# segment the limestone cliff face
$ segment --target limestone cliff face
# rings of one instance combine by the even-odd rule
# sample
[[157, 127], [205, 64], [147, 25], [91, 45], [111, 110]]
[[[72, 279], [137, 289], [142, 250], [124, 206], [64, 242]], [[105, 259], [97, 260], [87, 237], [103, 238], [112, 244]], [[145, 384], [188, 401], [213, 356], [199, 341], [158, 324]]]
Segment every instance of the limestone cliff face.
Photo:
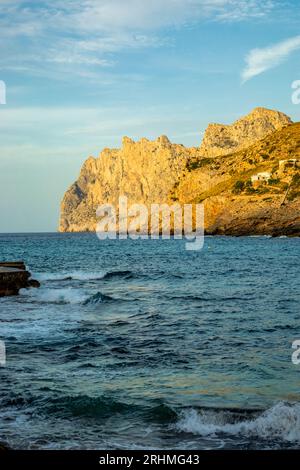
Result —
[[145, 139], [135, 142], [127, 137], [123, 138], [121, 150], [104, 149], [97, 160], [91, 157], [83, 165], [79, 178], [66, 193], [62, 202], [61, 211], [60, 231], [90, 231], [95, 230], [96, 222], [96, 210], [99, 204], [109, 203], [117, 204], [119, 196], [127, 196], [129, 203], [144, 203], [148, 205], [152, 203], [161, 203], [167, 201], [170, 192], [186, 164], [187, 158], [197, 153], [197, 149], [187, 149], [181, 145], [171, 144], [166, 136], [162, 136], [155, 141]]
[[[98, 158], [89, 157], [84, 164], [78, 179], [65, 194], [61, 206], [60, 232], [94, 231], [96, 227], [96, 209], [100, 204], [109, 203], [118, 204], [118, 196], [127, 196], [129, 203], [143, 203], [148, 206], [152, 203], [170, 203], [176, 201], [180, 203], [203, 202], [205, 206], [205, 225], [207, 233], [237, 234], [300, 234], [300, 188], [297, 168], [288, 169], [283, 174], [279, 172], [279, 161], [286, 158], [295, 158], [300, 160], [300, 124], [292, 124], [289, 118], [281, 113], [259, 108], [230, 126], [218, 126], [216, 131], [210, 125], [201, 148], [186, 148], [181, 145], [172, 144], [165, 135], [152, 142], [143, 138], [137, 143], [125, 136], [121, 149], [104, 149]], [[266, 184], [256, 189], [251, 186], [251, 176], [261, 171], [270, 172], [272, 184]], [[281, 205], [284, 198], [286, 205]]]
[[280, 129], [292, 123], [290, 118], [283, 113], [263, 108], [255, 108], [250, 114], [236, 121], [232, 125], [214, 124], [210, 124], [205, 133], [200, 149], [201, 156], [209, 157], [213, 157], [232, 153], [248, 147], [258, 140], [262, 139], [276, 130]]

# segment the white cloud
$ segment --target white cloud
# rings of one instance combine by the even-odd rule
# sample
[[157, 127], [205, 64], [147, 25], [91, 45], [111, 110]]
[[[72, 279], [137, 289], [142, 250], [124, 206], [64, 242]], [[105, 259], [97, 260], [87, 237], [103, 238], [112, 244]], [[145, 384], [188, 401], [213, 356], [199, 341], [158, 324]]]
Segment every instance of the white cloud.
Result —
[[[23, 20], [31, 19], [31, 23], [37, 18], [42, 18], [44, 24], [51, 23], [51, 27], [65, 28], [65, 30], [72, 31], [94, 33], [129, 31], [150, 31], [167, 27], [180, 26], [206, 18], [233, 21], [243, 20], [247, 18], [260, 17], [268, 14], [275, 5], [274, 0], [235, 0], [125, 0], [45, 0], [43, 4], [30, 10], [27, 5], [22, 11]], [[13, 0], [12, 4], [22, 6], [25, 0]]]
[[30, 3], [24, 0], [0, 0], [0, 39], [2, 46], [0, 53], [0, 63], [3, 67], [24, 65], [29, 71], [33, 67], [38, 69], [41, 62], [55, 63], [60, 68], [74, 68], [77, 74], [88, 67], [95, 70], [115, 64], [116, 60], [106, 59], [106, 54], [115, 54], [125, 49], [156, 47], [166, 44], [168, 34], [171, 28], [177, 28], [204, 20], [227, 21], [238, 21], [266, 15], [274, 5], [273, 0], [215, 0], [50, 0]]
[[242, 78], [244, 82], [280, 64], [293, 52], [300, 49], [300, 36], [297, 36], [265, 48], [257, 48], [250, 51], [246, 58], [246, 66], [242, 73]]
[[82, 55], [77, 53], [73, 54], [61, 52], [56, 52], [53, 56], [46, 59], [49, 63], [50, 62], [61, 64], [67, 64], [71, 65], [74, 64], [81, 65], [79, 64], [88, 65], [95, 65], [103, 67], [109, 67], [113, 65], [113, 62], [106, 59], [102, 59], [95, 57], [90, 57]]

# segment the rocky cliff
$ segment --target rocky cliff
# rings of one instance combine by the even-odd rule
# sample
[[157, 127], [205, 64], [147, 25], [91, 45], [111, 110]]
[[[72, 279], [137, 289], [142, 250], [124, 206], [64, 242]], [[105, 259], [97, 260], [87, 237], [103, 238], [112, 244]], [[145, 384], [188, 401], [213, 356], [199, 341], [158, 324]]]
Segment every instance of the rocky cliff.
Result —
[[[261, 108], [257, 108], [247, 116], [237, 121], [232, 126], [210, 125], [199, 148], [186, 148], [182, 145], [172, 144], [165, 135], [152, 142], [146, 139], [135, 142], [127, 137], [124, 138], [121, 149], [104, 149], [98, 158], [91, 157], [84, 163], [78, 179], [65, 194], [61, 206], [60, 232], [93, 231], [96, 226], [96, 210], [99, 205], [105, 203], [117, 204], [120, 195], [128, 196], [129, 203], [142, 203], [146, 204], [178, 201], [183, 204], [189, 202], [203, 202], [205, 209], [205, 225], [207, 233], [234, 234], [300, 234], [300, 220], [298, 216], [300, 207], [300, 193], [297, 165], [279, 168], [279, 160], [292, 158], [300, 160], [300, 124], [292, 124], [290, 119], [282, 113]], [[268, 172], [270, 180], [253, 187], [251, 178], [259, 172]]]
[[60, 231], [89, 231], [95, 229], [96, 219], [96, 210], [99, 204], [108, 203], [117, 204], [120, 195], [127, 196], [129, 203], [143, 203], [147, 204], [164, 202], [168, 200], [168, 195], [181, 174], [186, 165], [187, 158], [197, 155], [197, 149], [187, 149], [181, 145], [171, 144], [166, 136], [161, 136], [155, 141], [150, 141], [144, 138], [137, 143], [127, 137], [123, 138], [122, 147], [118, 150], [103, 149], [98, 159], [91, 157], [84, 163], [78, 179], [65, 194], [61, 207]]
[[211, 157], [229, 154], [248, 147], [258, 140], [262, 139], [276, 130], [291, 124], [290, 118], [283, 113], [258, 107], [246, 116], [236, 121], [232, 125], [214, 124], [209, 124], [200, 147], [200, 152], [202, 156]]

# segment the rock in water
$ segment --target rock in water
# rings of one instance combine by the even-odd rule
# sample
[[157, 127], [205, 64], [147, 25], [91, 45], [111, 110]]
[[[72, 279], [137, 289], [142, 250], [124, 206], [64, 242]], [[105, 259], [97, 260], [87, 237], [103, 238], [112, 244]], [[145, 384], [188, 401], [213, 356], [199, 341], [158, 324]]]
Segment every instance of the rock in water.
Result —
[[40, 282], [30, 279], [31, 274], [26, 269], [24, 262], [2, 262], [0, 265], [0, 297], [18, 295], [20, 289], [24, 288], [33, 287], [40, 287]]

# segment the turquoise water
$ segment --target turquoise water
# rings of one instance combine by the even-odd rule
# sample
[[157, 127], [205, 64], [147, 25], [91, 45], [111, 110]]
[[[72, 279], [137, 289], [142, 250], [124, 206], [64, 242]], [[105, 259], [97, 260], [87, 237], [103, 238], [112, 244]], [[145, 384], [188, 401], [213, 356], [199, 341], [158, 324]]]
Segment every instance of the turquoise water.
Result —
[[33, 235], [0, 235], [0, 260], [25, 260], [34, 277], [41, 281], [41, 288], [22, 291], [20, 296], [0, 299], [0, 340], [5, 341], [7, 350], [7, 365], [0, 369], [0, 441], [8, 442], [13, 448], [151, 449], [280, 448], [300, 446], [300, 412], [299, 389], [300, 367], [291, 363], [292, 341], [300, 339], [299, 284], [300, 239], [256, 237], [207, 237], [202, 252], [186, 251], [184, 240], [99, 241], [94, 234], [37, 234]]

